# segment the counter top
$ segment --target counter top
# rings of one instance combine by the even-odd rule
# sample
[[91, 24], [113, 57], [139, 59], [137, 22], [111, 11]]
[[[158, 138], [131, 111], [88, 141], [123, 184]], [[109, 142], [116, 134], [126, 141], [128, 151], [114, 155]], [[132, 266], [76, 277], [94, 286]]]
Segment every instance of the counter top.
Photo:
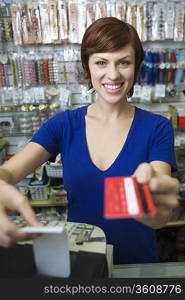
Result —
[[165, 263], [161, 263], [141, 264], [137, 264], [117, 265], [113, 265], [112, 272], [112, 278], [143, 278], [150, 277], [155, 278], [153, 277], [160, 278], [168, 278], [173, 277], [185, 278], [185, 262], [167, 262]]

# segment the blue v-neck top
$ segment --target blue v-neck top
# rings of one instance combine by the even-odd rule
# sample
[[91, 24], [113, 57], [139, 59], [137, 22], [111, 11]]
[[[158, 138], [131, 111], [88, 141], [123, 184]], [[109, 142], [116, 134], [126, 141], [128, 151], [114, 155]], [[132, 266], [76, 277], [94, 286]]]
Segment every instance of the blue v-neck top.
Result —
[[86, 138], [86, 127], [85, 116], [87, 112], [87, 105], [73, 110], [68, 110], [57, 114], [46, 121], [33, 137], [31, 141], [39, 144], [54, 156], [61, 152], [62, 163], [63, 161], [64, 184], [68, 198], [68, 221], [89, 223], [98, 226], [103, 229], [106, 235], [107, 243], [114, 244], [114, 264], [133, 263], [149, 263], [157, 261], [157, 252], [155, 232], [156, 231], [131, 218], [125, 219], [105, 219], [103, 216], [103, 196], [104, 178], [114, 176], [127, 176], [132, 175], [140, 163], [145, 162], [150, 162], [156, 160], [167, 162], [176, 170], [176, 164], [174, 150], [174, 138], [173, 129], [168, 119], [162, 116], [141, 109], [136, 107], [133, 121], [126, 140], [118, 156], [109, 168], [104, 171], [100, 170], [92, 161], [89, 154]]

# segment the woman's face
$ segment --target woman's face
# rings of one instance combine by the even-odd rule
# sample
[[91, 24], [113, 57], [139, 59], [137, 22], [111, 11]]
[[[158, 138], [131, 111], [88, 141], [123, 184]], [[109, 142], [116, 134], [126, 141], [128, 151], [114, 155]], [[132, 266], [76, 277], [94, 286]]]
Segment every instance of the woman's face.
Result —
[[129, 44], [124, 47], [114, 52], [96, 53], [92, 54], [89, 58], [89, 68], [91, 76], [91, 80], [93, 88], [95, 89], [98, 95], [98, 99], [111, 103], [116, 103], [120, 101], [126, 100], [128, 93], [132, 86], [134, 81], [135, 61], [135, 53], [133, 47]]

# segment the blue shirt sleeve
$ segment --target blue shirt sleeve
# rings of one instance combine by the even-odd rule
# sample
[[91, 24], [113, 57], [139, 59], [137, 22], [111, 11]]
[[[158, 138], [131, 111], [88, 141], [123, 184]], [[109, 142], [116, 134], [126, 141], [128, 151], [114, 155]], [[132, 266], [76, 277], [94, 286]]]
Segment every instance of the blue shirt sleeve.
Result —
[[174, 146], [174, 131], [171, 123], [168, 119], [163, 117], [159, 119], [157, 125], [153, 134], [152, 143], [150, 151], [150, 161], [154, 161], [156, 160], [163, 161], [171, 165], [172, 169], [172, 171], [176, 171], [177, 169], [176, 159], [175, 155]]
[[62, 133], [63, 114], [64, 113], [59, 113], [52, 117], [47, 120], [33, 136], [30, 141], [33, 142], [40, 144], [43, 147], [52, 155], [55, 156], [60, 152], [60, 145]]

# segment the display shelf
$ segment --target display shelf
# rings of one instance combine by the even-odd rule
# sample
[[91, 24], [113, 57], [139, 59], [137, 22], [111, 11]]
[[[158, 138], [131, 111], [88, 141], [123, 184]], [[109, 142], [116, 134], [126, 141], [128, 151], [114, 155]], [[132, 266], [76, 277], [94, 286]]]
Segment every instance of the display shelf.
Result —
[[29, 200], [29, 204], [30, 203], [32, 207], [49, 207], [56, 206], [54, 207], [61, 206], [66, 207], [67, 205], [67, 203], [63, 201], [55, 200]]
[[32, 133], [28, 133], [24, 134], [26, 133], [16, 132], [13, 132], [9, 133], [0, 133], [0, 138], [5, 138], [18, 137], [22, 137], [31, 138], [33, 136], [34, 132]]

